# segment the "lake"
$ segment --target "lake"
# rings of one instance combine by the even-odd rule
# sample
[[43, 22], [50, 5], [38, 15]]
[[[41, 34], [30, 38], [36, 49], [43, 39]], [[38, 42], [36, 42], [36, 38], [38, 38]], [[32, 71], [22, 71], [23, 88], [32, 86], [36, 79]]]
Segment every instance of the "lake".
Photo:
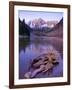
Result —
[[48, 77], [46, 78], [51, 77], [62, 77], [63, 75], [63, 43], [62, 38], [57, 37], [53, 37], [41, 36], [31, 36], [33, 37], [28, 38], [30, 37], [19, 37], [19, 79], [24, 79], [24, 74], [29, 71], [31, 64], [33, 60], [34, 59], [39, 56], [45, 53], [48, 53], [49, 50], [54, 49], [57, 53], [59, 57], [58, 59], [59, 63], [58, 65], [53, 68], [54, 69], [50, 71], [50, 74], [49, 72], [43, 73], [42, 72], [35, 76], [37, 77], [34, 78], [44, 78]]

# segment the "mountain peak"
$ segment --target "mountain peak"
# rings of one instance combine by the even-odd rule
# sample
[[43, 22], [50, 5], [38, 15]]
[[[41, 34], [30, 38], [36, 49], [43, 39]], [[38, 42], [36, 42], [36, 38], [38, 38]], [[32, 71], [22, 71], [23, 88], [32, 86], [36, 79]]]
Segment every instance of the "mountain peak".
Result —
[[46, 21], [41, 18], [38, 18], [33, 20], [28, 22], [28, 25], [32, 28], [36, 28], [47, 27], [51, 28], [55, 26], [58, 22], [59, 21]]

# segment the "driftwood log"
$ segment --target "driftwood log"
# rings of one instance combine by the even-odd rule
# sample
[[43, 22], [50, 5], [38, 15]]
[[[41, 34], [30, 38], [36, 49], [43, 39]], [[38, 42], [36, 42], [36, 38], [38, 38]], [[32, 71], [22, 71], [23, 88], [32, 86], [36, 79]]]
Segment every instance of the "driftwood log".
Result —
[[49, 52], [51, 53], [44, 54], [34, 59], [31, 64], [31, 68], [35, 69], [33, 70], [35, 71], [31, 72], [30, 71], [26, 73], [25, 73], [24, 77], [28, 79], [29, 78], [34, 78], [38, 73], [43, 72], [44, 73], [51, 69], [56, 65], [59, 63], [57, 59], [57, 57], [55, 53]]

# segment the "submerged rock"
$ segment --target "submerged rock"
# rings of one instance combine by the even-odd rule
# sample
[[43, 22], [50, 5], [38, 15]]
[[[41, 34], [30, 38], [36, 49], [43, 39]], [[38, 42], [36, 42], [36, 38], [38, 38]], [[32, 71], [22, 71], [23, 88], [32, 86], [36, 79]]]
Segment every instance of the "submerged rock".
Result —
[[26, 74], [25, 72], [24, 78], [29, 79], [31, 76], [31, 72], [27, 72]]
[[45, 73], [46, 72], [48, 71], [58, 64], [59, 64], [57, 57], [59, 57], [55, 55], [58, 55], [54, 52], [50, 52], [45, 54], [44, 54], [36, 58], [32, 61], [30, 69], [31, 68], [33, 68], [33, 71], [31, 73], [30, 71], [25, 74], [24, 77], [27, 78], [32, 78], [36, 77], [37, 74], [41, 72]]
[[52, 69], [54, 65], [52, 63], [48, 62], [44, 67], [44, 71], [42, 72], [46, 72], [51, 69]]

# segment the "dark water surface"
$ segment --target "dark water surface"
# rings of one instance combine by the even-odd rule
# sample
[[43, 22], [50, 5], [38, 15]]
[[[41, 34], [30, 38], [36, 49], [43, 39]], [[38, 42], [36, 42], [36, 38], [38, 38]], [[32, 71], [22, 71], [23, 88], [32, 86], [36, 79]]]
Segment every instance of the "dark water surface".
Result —
[[62, 77], [63, 75], [63, 45], [62, 38], [54, 37], [33, 37], [35, 38], [31, 37], [33, 38], [24, 37], [20, 37], [19, 40], [19, 79], [23, 79], [24, 78], [24, 74], [27, 72], [28, 72], [29, 69], [33, 59], [45, 53], [48, 53], [49, 50], [54, 49], [57, 53], [59, 57], [58, 59], [59, 63], [60, 64], [56, 66], [52, 69], [54, 70], [51, 70], [51, 74], [49, 76], [48, 72], [44, 73], [39, 73], [36, 77], [36, 78], [40, 78], [43, 77], [41, 78], [48, 77]]

